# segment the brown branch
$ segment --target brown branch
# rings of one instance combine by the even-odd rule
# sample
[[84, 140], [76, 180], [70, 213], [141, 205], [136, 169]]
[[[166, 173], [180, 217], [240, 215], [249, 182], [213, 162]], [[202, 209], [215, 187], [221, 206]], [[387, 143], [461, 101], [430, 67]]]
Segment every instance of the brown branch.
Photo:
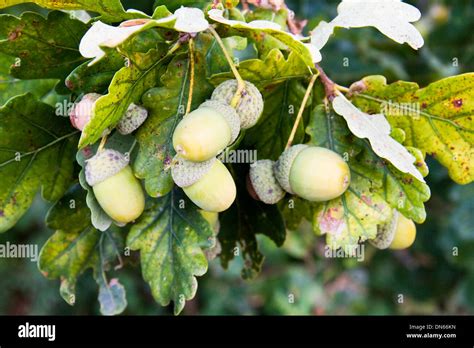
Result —
[[335, 97], [337, 93], [337, 91], [336, 84], [328, 77], [324, 71], [319, 65], [320, 64], [315, 64], [315, 66], [319, 73], [319, 77], [324, 87], [326, 96], [329, 101], [332, 101]]

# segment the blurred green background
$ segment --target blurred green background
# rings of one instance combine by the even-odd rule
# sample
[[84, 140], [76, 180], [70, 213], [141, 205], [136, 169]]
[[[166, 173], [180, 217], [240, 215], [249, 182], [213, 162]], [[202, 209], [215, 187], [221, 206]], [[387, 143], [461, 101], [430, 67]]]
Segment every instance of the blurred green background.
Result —
[[[244, 281], [239, 277], [242, 259], [236, 258], [227, 271], [221, 268], [218, 259], [211, 261], [209, 272], [199, 279], [199, 288], [196, 298], [185, 306], [184, 314], [226, 315], [235, 314], [274, 314], [279, 315], [312, 314], [474, 314], [474, 185], [458, 186], [450, 180], [445, 169], [430, 159], [430, 172], [428, 182], [432, 190], [432, 197], [427, 204], [427, 221], [419, 226], [417, 240], [410, 250], [397, 252], [376, 250], [368, 245], [363, 263], [352, 259], [328, 259], [324, 257], [323, 239], [314, 236], [306, 222], [295, 231], [289, 231], [284, 248], [278, 249], [265, 237], [259, 236], [266, 259], [262, 273], [255, 281]], [[444, 77], [474, 70], [474, 0], [440, 1], [406, 1], [413, 4], [423, 12], [423, 19], [416, 25], [425, 37], [425, 46], [417, 52], [392, 42], [373, 29], [339, 30], [323, 50], [323, 66], [330, 77], [340, 84], [348, 85], [369, 74], [384, 74], [390, 82], [400, 79], [414, 81], [424, 85]], [[40, 274], [35, 263], [21, 259], [0, 259], [0, 314], [99, 314], [96, 285], [90, 271], [82, 276], [78, 285], [76, 305], [72, 307], [66, 304], [59, 295], [59, 281], [49, 281]], [[126, 288], [128, 304], [125, 314], [171, 314], [170, 308], [161, 308], [152, 298], [148, 287], [142, 279], [139, 267], [128, 266], [114, 274]], [[52, 233], [42, 222], [48, 207], [38, 199], [33, 207], [14, 229], [0, 236], [0, 245], [7, 242], [24, 244], [37, 243], [41, 247]], [[299, 18], [311, 16], [307, 28], [312, 28], [322, 19], [329, 20], [335, 16], [338, 1], [286, 1]], [[146, 10], [151, 9], [153, 1], [128, 1], [129, 5]], [[344, 58], [349, 58], [349, 66], [344, 66]], [[398, 300], [403, 294], [403, 304]]]

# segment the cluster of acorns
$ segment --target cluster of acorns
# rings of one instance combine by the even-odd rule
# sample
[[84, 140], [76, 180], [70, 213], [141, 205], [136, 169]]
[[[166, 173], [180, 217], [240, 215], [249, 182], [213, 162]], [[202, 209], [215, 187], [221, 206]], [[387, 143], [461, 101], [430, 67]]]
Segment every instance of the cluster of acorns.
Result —
[[173, 145], [177, 154], [174, 160], [171, 172], [174, 181], [197, 206], [208, 212], [220, 212], [230, 208], [236, 197], [236, 187], [232, 176], [224, 164], [215, 157], [236, 140], [241, 129], [247, 129], [255, 125], [263, 112], [263, 99], [258, 89], [249, 82], [245, 82], [245, 87], [235, 108], [230, 105], [238, 87], [237, 80], [227, 80], [215, 88], [210, 100], [204, 102], [195, 110], [184, 116], [176, 128], [173, 135]]
[[[263, 111], [263, 98], [257, 88], [249, 82], [245, 81], [245, 87], [235, 108], [230, 105], [238, 86], [237, 80], [228, 80], [219, 85], [214, 91], [210, 99], [201, 104], [197, 109], [184, 116], [173, 133], [173, 146], [177, 154], [171, 168], [172, 179], [198, 207], [207, 212], [221, 212], [229, 208], [236, 198], [236, 187], [232, 176], [226, 167], [216, 156], [236, 140], [241, 129], [248, 129], [257, 123]], [[287, 192], [313, 202], [322, 202], [331, 200], [343, 195], [350, 185], [350, 170], [348, 164], [339, 154], [326, 148], [303, 144], [299, 144], [290, 147], [284, 151], [276, 162], [267, 159], [259, 160], [251, 165], [247, 181], [247, 188], [252, 197], [267, 204], [275, 204], [281, 200]], [[88, 160], [85, 168], [86, 180], [93, 189], [96, 199], [107, 214], [120, 225], [131, 222], [142, 214], [145, 203], [145, 199], [142, 187], [130, 168], [128, 156], [111, 149], [104, 149]], [[377, 237], [369, 242], [378, 248], [405, 249], [415, 241], [416, 229], [413, 222], [394, 209], [393, 218], [386, 224], [378, 226]], [[92, 93], [85, 95], [73, 109], [70, 115], [71, 123], [81, 131], [90, 120], [95, 103], [101, 95]], [[129, 134], [136, 130], [146, 119], [148, 114], [146, 109], [132, 103], [116, 128], [122, 134]]]
[[[129, 164], [129, 158], [120, 152], [112, 149], [104, 149], [98, 151], [95, 155], [86, 161], [85, 172], [86, 181], [93, 189], [95, 197], [104, 211], [118, 224], [125, 224], [134, 220], [142, 214], [145, 204], [145, 196], [139, 180], [135, 177]], [[91, 93], [83, 96], [80, 101], [76, 103], [69, 114], [72, 125], [82, 131], [89, 122], [93, 116], [93, 110], [96, 102], [102, 95]], [[134, 132], [146, 120], [148, 113], [146, 109], [141, 106], [132, 103], [116, 127], [118, 132], [125, 135]]]

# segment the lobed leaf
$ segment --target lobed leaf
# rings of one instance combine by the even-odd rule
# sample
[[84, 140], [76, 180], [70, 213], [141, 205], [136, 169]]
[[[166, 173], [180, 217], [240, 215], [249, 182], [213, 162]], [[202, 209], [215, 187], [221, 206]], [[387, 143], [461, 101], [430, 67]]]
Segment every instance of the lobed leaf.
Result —
[[116, 72], [122, 68], [125, 64], [125, 59], [116, 50], [109, 50], [103, 60], [92, 66], [89, 66], [89, 62], [87, 61], [83, 63], [70, 72], [65, 81], [66, 86], [72, 91], [77, 94], [96, 93], [102, 94], [106, 92]]
[[166, 197], [150, 200], [145, 211], [132, 227], [127, 238], [127, 245], [133, 250], [140, 250], [143, 277], [150, 285], [153, 296], [157, 302], [164, 306], [174, 301], [174, 314], [179, 314], [184, 307], [185, 301], [194, 298], [197, 288], [196, 276], [201, 276], [207, 272], [207, 261], [202, 249], [212, 247], [215, 242], [213, 229], [200, 213], [193, 203], [188, 200], [179, 189], [174, 189]]
[[86, 60], [80, 54], [78, 49], [81, 38], [89, 27], [82, 22], [71, 17], [66, 13], [58, 11], [53, 11], [45, 18], [39, 14], [31, 12], [25, 12], [19, 17], [6, 14], [0, 15], [0, 52], [20, 59], [11, 68], [10, 74], [14, 77], [22, 79], [64, 79], [71, 71]]
[[415, 147], [435, 157], [443, 166], [447, 167], [450, 177], [459, 184], [466, 184], [474, 181], [474, 124], [473, 120], [474, 108], [474, 73], [468, 73], [437, 81], [422, 89], [415, 83], [401, 81], [388, 85], [385, 78], [381, 76], [370, 76], [365, 78], [358, 84], [360, 88], [354, 94], [352, 98], [356, 106], [369, 113], [384, 112], [392, 126], [404, 130], [406, 134], [406, 145]]
[[[78, 185], [74, 185], [68, 192], [59, 202], [50, 209], [46, 221], [47, 225], [53, 229], [59, 228], [48, 240], [42, 248], [39, 259], [39, 268], [42, 274], [51, 279], [61, 278], [61, 293], [65, 301], [72, 305], [75, 303], [75, 287], [78, 277], [88, 268], [93, 267], [97, 260], [97, 256], [95, 252], [99, 242], [101, 234], [90, 225], [89, 212], [85, 203], [85, 193]], [[86, 217], [84, 220], [77, 217]]]
[[[243, 79], [251, 82], [257, 86], [261, 91], [270, 86], [276, 84], [282, 83], [288, 80], [304, 78], [310, 75], [310, 73], [296, 53], [290, 52], [287, 59], [279, 49], [272, 49], [264, 59], [250, 59], [242, 61], [237, 67]], [[230, 71], [223, 73], [215, 74], [210, 77], [210, 81], [215, 85], [234, 77]]]
[[127, 19], [149, 17], [140, 11], [132, 10], [125, 11], [120, 1], [121, 0], [104, 0], [100, 1], [92, 0], [73, 0], [75, 1], [66, 0], [0, 0], [0, 9], [19, 4], [28, 3], [34, 3], [45, 8], [55, 10], [84, 10], [98, 13], [101, 15], [101, 19], [105, 21], [114, 22]]
[[152, 50], [147, 53], [140, 55], [139, 59], [135, 56], [135, 60], [131, 61], [130, 65], [122, 68], [115, 74], [109, 87], [108, 93], [97, 100], [95, 104], [91, 120], [83, 130], [79, 144], [80, 148], [93, 144], [105, 133], [109, 131], [119, 122], [131, 103], [138, 103], [145, 91], [155, 86], [158, 79], [161, 66], [166, 62], [168, 56], [162, 56], [162, 53], [157, 50]]
[[50, 106], [39, 101], [32, 94], [24, 94], [10, 99], [0, 110], [0, 175], [1, 179], [0, 184], [0, 233], [10, 229], [26, 211], [32, 203], [36, 193], [42, 188], [42, 197], [49, 201], [55, 201], [62, 197], [72, 180], [75, 145], [77, 141], [77, 133], [69, 124], [69, 120], [55, 115], [55, 110]]
[[48, 213], [46, 220], [47, 226], [57, 231], [50, 237], [42, 248], [40, 254], [38, 267], [43, 274], [50, 279], [60, 278], [61, 282], [60, 291], [61, 295], [68, 304], [73, 305], [76, 300], [75, 286], [80, 275], [90, 268], [94, 268], [94, 275], [99, 286], [99, 301], [101, 305], [101, 313], [105, 315], [112, 315], [121, 313], [126, 308], [125, 290], [115, 278], [108, 282], [105, 273], [106, 264], [115, 258], [118, 253], [119, 243], [112, 230], [102, 233], [93, 228], [90, 222], [90, 212], [86, 203], [86, 192], [77, 184], [69, 189], [65, 196], [52, 207]]
[[314, 46], [302, 43], [300, 40], [291, 34], [282, 30], [281, 26], [273, 22], [261, 20], [255, 21], [248, 23], [242, 21], [226, 19], [223, 15], [223, 10], [213, 9], [208, 12], [209, 18], [221, 25], [224, 29], [225, 36], [231, 36], [235, 35], [249, 38], [258, 41], [266, 35], [271, 36], [300, 57], [302, 61], [310, 72], [314, 65], [314, 62], [320, 60], [320, 56], [319, 51], [316, 51]]
[[9, 73], [10, 68], [15, 62], [14, 58], [0, 53], [0, 106], [4, 105], [10, 98], [29, 92], [39, 99], [48, 94], [54, 87], [57, 83], [57, 79], [46, 79], [24, 80], [20, 80], [12, 77]]

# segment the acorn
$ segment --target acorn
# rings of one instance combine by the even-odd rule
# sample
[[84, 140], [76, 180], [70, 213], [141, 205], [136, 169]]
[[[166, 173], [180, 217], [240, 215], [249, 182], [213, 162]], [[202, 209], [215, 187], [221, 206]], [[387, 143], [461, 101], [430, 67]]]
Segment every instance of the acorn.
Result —
[[416, 226], [413, 221], [407, 218], [396, 210], [394, 210], [392, 217], [387, 223], [377, 226], [377, 235], [375, 239], [368, 241], [378, 249], [385, 249], [389, 248], [395, 250], [400, 250], [408, 248], [413, 244], [416, 238]]
[[191, 161], [198, 162], [206, 161], [214, 157], [221, 152], [237, 138], [240, 131], [240, 120], [235, 110], [229, 106], [221, 102], [208, 100], [199, 106], [199, 108], [191, 112], [180, 121], [175, 130], [173, 136], [173, 145], [176, 152], [183, 158]]
[[125, 224], [134, 220], [142, 214], [145, 204], [145, 196], [141, 185], [139, 181], [134, 175], [129, 165], [129, 160], [120, 152], [110, 149], [105, 149], [86, 161], [85, 171], [86, 181], [93, 189], [95, 197], [102, 208], [112, 219], [119, 223]]
[[[251, 82], [245, 81], [245, 88], [241, 95], [241, 99], [237, 105], [236, 110], [240, 118], [241, 129], [246, 129], [250, 128], [256, 124], [262, 114], [264, 107], [263, 97], [255, 85], [254, 86]], [[237, 90], [237, 80], [227, 80], [216, 87], [212, 94], [211, 99], [220, 101], [230, 105], [231, 102]]]
[[281, 187], [286, 191], [290, 193], [295, 194], [309, 201], [316, 201], [314, 202], [327, 201], [339, 197], [346, 191], [350, 184], [350, 170], [348, 165], [340, 155], [326, 148], [299, 144], [291, 147], [284, 151], [274, 166], [274, 174]]
[[236, 187], [233, 179], [230, 173], [223, 163], [215, 158], [202, 162], [192, 162], [176, 156], [171, 172], [173, 180], [184, 192], [190, 199], [194, 203], [200, 208], [205, 211], [212, 212], [221, 212], [229, 208], [236, 198]]
[[144, 107], [131, 103], [127, 110], [125, 114], [119, 122], [116, 127], [118, 132], [124, 135], [130, 134], [140, 127], [144, 123], [148, 116], [148, 111]]
[[274, 175], [274, 170], [273, 170], [275, 162], [270, 160], [260, 160], [251, 165], [248, 178], [249, 193], [253, 196], [255, 195], [257, 199], [267, 204], [275, 204], [281, 200], [285, 195], [285, 191], [282, 189]]
[[84, 95], [79, 102], [75, 103], [71, 110], [69, 115], [71, 124], [77, 129], [82, 131], [90, 120], [92, 116], [93, 108], [94, 110], [95, 103], [102, 95], [95, 93], [90, 93]]

